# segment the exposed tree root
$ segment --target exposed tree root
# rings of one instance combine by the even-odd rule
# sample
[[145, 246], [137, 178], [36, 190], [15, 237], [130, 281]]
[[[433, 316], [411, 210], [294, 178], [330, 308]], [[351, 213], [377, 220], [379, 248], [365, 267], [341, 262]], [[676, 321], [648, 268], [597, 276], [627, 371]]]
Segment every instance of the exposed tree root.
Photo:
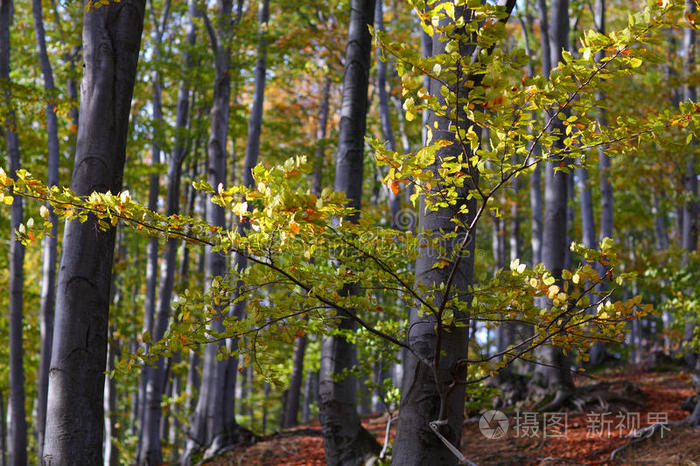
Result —
[[261, 439], [253, 433], [253, 432], [245, 428], [238, 426], [234, 436], [228, 436], [220, 435], [215, 438], [212, 443], [207, 449], [198, 465], [200, 465], [212, 460], [240, 446], [249, 446], [254, 444]]
[[627, 436], [631, 438], [629, 442], [616, 449], [611, 453], [610, 460], [613, 461], [617, 455], [629, 447], [652, 437], [657, 432], [665, 429], [669, 430], [673, 428], [687, 424], [687, 419], [681, 421], [661, 423], [657, 423], [632, 432]]

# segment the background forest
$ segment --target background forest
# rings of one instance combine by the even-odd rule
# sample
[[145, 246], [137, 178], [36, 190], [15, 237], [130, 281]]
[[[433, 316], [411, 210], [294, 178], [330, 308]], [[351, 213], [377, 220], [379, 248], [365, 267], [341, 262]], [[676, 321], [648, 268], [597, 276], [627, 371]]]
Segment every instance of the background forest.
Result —
[[[698, 304], [697, 103], [696, 0], [354, 0], [290, 2], [273, 0], [73, 0], [0, 0], [0, 119], [4, 144], [0, 150], [0, 291], [0, 392], [1, 464], [192, 464], [269, 433], [319, 419], [327, 464], [362, 464], [372, 457], [398, 465], [470, 464], [459, 449], [465, 419], [492, 405], [505, 410], [531, 402], [541, 411], [579, 409], [589, 401], [571, 374], [654, 359], [668, 361], [700, 380], [697, 334]], [[397, 430], [380, 443], [362, 425], [360, 416], [383, 411]], [[700, 426], [700, 406], [690, 402], [688, 424]]]

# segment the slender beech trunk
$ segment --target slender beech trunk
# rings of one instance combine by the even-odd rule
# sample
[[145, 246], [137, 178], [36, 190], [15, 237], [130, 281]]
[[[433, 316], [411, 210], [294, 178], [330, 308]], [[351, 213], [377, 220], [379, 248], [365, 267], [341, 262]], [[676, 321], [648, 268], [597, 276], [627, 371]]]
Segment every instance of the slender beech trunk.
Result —
[[[373, 22], [375, 0], [351, 0], [350, 18], [345, 59], [345, 67], [334, 187], [336, 191], [345, 193], [351, 207], [359, 210], [361, 205], [365, 135], [371, 48], [371, 38], [368, 28]], [[352, 465], [361, 464], [379, 452], [379, 444], [362, 426], [356, 407], [356, 381], [352, 376], [337, 380], [338, 376], [355, 365], [356, 347], [341, 336], [326, 336], [322, 338], [320, 380], [320, 414], [327, 464], [332, 465]], [[342, 329], [354, 329], [354, 321], [349, 317], [342, 317], [338, 326]], [[359, 213], [347, 219], [352, 222], [358, 222]], [[347, 288], [342, 292], [352, 292]]]
[[[568, 248], [567, 237], [567, 208], [569, 181], [569, 175], [561, 171], [554, 172], [553, 165], [561, 163], [559, 159], [547, 163], [545, 174], [545, 213], [543, 239], [543, 263], [556, 279], [560, 279]], [[561, 349], [553, 346], [543, 346], [539, 355], [548, 366], [540, 366], [537, 371], [545, 377], [548, 390], [555, 394], [555, 398], [544, 410], [555, 410], [567, 400], [573, 388], [573, 384], [570, 373], [570, 362]], [[550, 63], [553, 65], [561, 61], [562, 52], [568, 41], [569, 18], [568, 11], [568, 0], [553, 0], [551, 6], [551, 18], [549, 31], [550, 51]], [[564, 129], [561, 119], [556, 119], [551, 126], [563, 135]]]
[[[105, 466], [119, 466], [119, 454], [118, 445], [116, 441], [118, 437], [117, 427], [118, 423], [117, 400], [116, 384], [114, 378], [107, 378], [104, 389], [105, 429]], [[110, 328], [110, 336], [108, 344], [107, 363], [106, 371], [113, 370], [117, 351], [115, 347], [115, 342], [111, 335], [112, 331]]]
[[[40, 314], [40, 324], [41, 344], [39, 369], [37, 377], [36, 424], [38, 456], [41, 457], [44, 438], [48, 384], [48, 374], [53, 334], [56, 276], [58, 223], [56, 214], [51, 206], [47, 205], [49, 212], [49, 220], [52, 224], [51, 235], [44, 238], [43, 243], [43, 252]], [[41, 68], [44, 81], [44, 89], [50, 97], [47, 102], [46, 115], [46, 122], [48, 149], [48, 186], [59, 185], [59, 164], [60, 154], [59, 149], [57, 116], [54, 108], [55, 104], [54, 100], [56, 91], [51, 64], [47, 52], [41, 0], [32, 0], [35, 34]]]
[[[143, 401], [143, 421], [141, 429], [141, 441], [137, 460], [138, 464], [158, 465], [163, 462], [162, 453], [161, 438], [159, 431], [162, 413], [161, 402], [165, 387], [166, 377], [165, 362], [161, 357], [153, 368], [144, 368], [144, 378], [146, 382], [146, 391], [141, 396], [146, 397]], [[179, 83], [176, 116], [176, 139], [168, 170], [168, 182], [166, 200], [166, 215], [175, 215], [179, 212], [182, 165], [187, 152], [185, 138], [183, 134], [186, 130], [189, 116], [190, 84], [187, 77], [194, 63], [186, 50], [184, 60], [186, 69], [182, 71], [184, 78]], [[171, 238], [167, 240], [160, 272], [160, 286], [154, 323], [151, 330], [153, 341], [158, 341], [163, 338], [169, 322], [171, 301], [175, 278], [177, 248], [180, 243], [177, 239]], [[194, 0], [190, 0], [187, 27], [187, 44], [193, 46], [196, 40], [196, 28], [194, 22], [196, 11]]]
[[[682, 247], [689, 252], [697, 250], [698, 230], [698, 221], [697, 217], [698, 211], [697, 203], [698, 185], [695, 164], [695, 147], [690, 147], [688, 159], [686, 163], [684, 178], [683, 177], [684, 190], [688, 198], [683, 207], [682, 242]], [[689, 77], [695, 70], [696, 60], [695, 56], [696, 52], [696, 33], [693, 28], [684, 29], [683, 48], [685, 55], [684, 74]], [[697, 98], [696, 86], [692, 85], [685, 85], [684, 94], [684, 100], [695, 102]], [[686, 0], [686, 14], [695, 14], [697, 11], [697, 6], [694, 0]], [[697, 141], [693, 141], [693, 145], [697, 145]]]
[[[684, 192], [689, 197], [683, 207], [682, 243], [684, 249], [690, 253], [697, 250], [698, 232], [698, 207], [697, 203], [698, 185], [695, 164], [695, 147], [690, 147], [684, 177]], [[696, 65], [696, 33], [694, 29], [690, 28], [684, 31], [683, 46], [685, 54], [684, 75], [688, 76], [694, 72]], [[686, 85], [684, 92], [685, 101], [696, 101], [697, 97], [696, 87], [692, 85]], [[689, 423], [694, 426], [700, 425], [700, 403], [697, 403], [689, 418]], [[694, 0], [686, 0], [686, 15], [697, 14], [697, 6]], [[695, 356], [694, 378], [700, 376], [700, 357]], [[686, 327], [686, 338], [693, 335]], [[692, 144], [697, 146], [697, 141], [693, 140]]]
[[[152, 171], [149, 182], [148, 209], [157, 212], [158, 206], [160, 178], [158, 165], [161, 161], [161, 143], [163, 122], [162, 103], [162, 77], [160, 71], [157, 67], [152, 74], [152, 121], [154, 129], [152, 136], [151, 155], [151, 163]], [[155, 314], [158, 267], [158, 237], [148, 239], [147, 248], [146, 279], [146, 286], [144, 310], [143, 332], [153, 336], [153, 319]], [[154, 0], [150, 0], [153, 24], [153, 53], [155, 62], [162, 60], [162, 41], [169, 8], [169, 0], [163, 10], [163, 18], [160, 22], [155, 14]], [[139, 425], [139, 451], [143, 441], [146, 394], [149, 369], [147, 365], [142, 371], [139, 383], [139, 403], [138, 407]]]
[[[115, 229], [100, 231], [93, 217], [84, 223], [75, 220], [66, 222], [57, 291], [55, 328], [50, 371], [46, 430], [42, 464], [57, 465], [101, 463], [104, 425], [103, 393], [107, 351], [109, 300]], [[83, 27], [84, 70], [77, 144], [71, 189], [79, 195], [87, 195], [95, 191], [116, 193], [121, 190], [130, 109], [143, 25], [144, 0], [123, 0], [85, 12]]]
[[[464, 413], [464, 386], [459, 383], [467, 377], [465, 365], [456, 366], [457, 361], [466, 356], [468, 335], [468, 315], [455, 313], [455, 321], [461, 321], [467, 325], [450, 328], [448, 333], [436, 325], [436, 318], [433, 314], [420, 315], [415, 308], [410, 311], [411, 331], [407, 337], [408, 343], [421, 357], [438, 367], [434, 368], [419, 361], [412, 353], [406, 352], [403, 367], [402, 393], [396, 439], [394, 443], [392, 465], [448, 465], [457, 464], [457, 459], [430, 429], [429, 422], [438, 420], [446, 423], [441, 427], [442, 435], [459, 449]], [[471, 298], [468, 289], [473, 279], [474, 241], [472, 236], [465, 251], [446, 268], [434, 268], [438, 256], [433, 252], [422, 248], [416, 261], [416, 282], [430, 288], [446, 282], [453, 267], [459, 267], [452, 291], [460, 300], [469, 302]], [[422, 202], [419, 214], [419, 235], [440, 235], [442, 231], [452, 231], [454, 227], [453, 218], [458, 218], [461, 224], [470, 224], [475, 212], [475, 200], [466, 200], [469, 183], [465, 183], [461, 196], [462, 202], [467, 204], [468, 214], [459, 214], [460, 204], [435, 211], [427, 211]], [[433, 140], [455, 141], [454, 131], [449, 128], [456, 123], [447, 117], [429, 112], [428, 124], [433, 128]], [[437, 172], [443, 159], [459, 155], [461, 148], [459, 144], [452, 144], [437, 150], [436, 161], [431, 170]], [[444, 54], [445, 44], [436, 33], [432, 40], [432, 55]], [[441, 84], [434, 80], [430, 80], [429, 94], [444, 100], [439, 91]], [[457, 110], [460, 117], [457, 124], [466, 130], [471, 124], [461, 110]], [[459, 47], [462, 56], [470, 56], [472, 47], [461, 40]], [[454, 16], [469, 19], [471, 11], [459, 6]], [[444, 298], [439, 292], [426, 298], [437, 304]], [[456, 381], [458, 389], [450, 391], [447, 386]], [[459, 241], [463, 241], [464, 229], [460, 235]], [[435, 349], [439, 339], [441, 348]], [[452, 250], [451, 246], [445, 245], [446, 250]], [[438, 373], [438, 380], [433, 376]]]
[[588, 170], [585, 168], [577, 168], [576, 171], [578, 188], [580, 199], [580, 204], [582, 224], [582, 242], [586, 248], [596, 249], [596, 231], [594, 219], [592, 194], [589, 179]]
[[[202, 379], [197, 405], [194, 413], [187, 444], [182, 459], [182, 464], [190, 464], [192, 454], [201, 449], [207, 449], [205, 456], [235, 442], [238, 428], [234, 418], [233, 423], [225, 423], [234, 415], [225, 413], [225, 396], [233, 396], [224, 392], [228, 361], [217, 361], [217, 355], [223, 342], [205, 344]], [[229, 43], [232, 32], [232, 0], [217, 0], [218, 15], [216, 31], [213, 27], [209, 30], [211, 45], [214, 52], [215, 70], [210, 137], [208, 143], [208, 182], [215, 187], [225, 184], [227, 155], [226, 148], [228, 130], [231, 77], [230, 70], [231, 51]], [[206, 264], [205, 287], [208, 291], [214, 278], [224, 276], [227, 267], [225, 255], [220, 252], [212, 252], [210, 247], [206, 247]], [[207, 207], [206, 220], [210, 225], [225, 228], [226, 224], [225, 209], [210, 203]], [[225, 317], [226, 309], [216, 305], [215, 310], [219, 318], [210, 322], [207, 329], [209, 333], [214, 334], [224, 331], [221, 321]]]
[[[531, 231], [532, 265], [542, 263], [543, 206], [542, 191], [542, 165], [538, 163], [532, 173], [530, 180]], [[550, 43], [548, 35], [549, 28], [548, 13], [546, 0], [537, 0], [537, 6], [539, 10], [539, 18], [542, 74], [548, 77], [551, 70]]]
[[304, 356], [306, 347], [306, 336], [295, 339], [292, 360], [292, 371], [290, 377], [290, 382], [284, 406], [284, 411], [282, 417], [282, 428], [289, 428], [298, 425], [298, 420], [299, 404], [301, 392], [301, 387], [303, 375]]
[[[389, 106], [389, 98], [387, 90], [387, 79], [388, 57], [386, 57], [379, 46], [377, 49], [377, 74], [376, 79], [377, 93], [379, 105], [379, 111], [382, 135], [388, 149], [392, 151], [396, 151], [396, 145], [393, 130], [392, 130]], [[399, 194], [389, 190], [388, 195], [388, 202], [390, 211], [392, 228], [397, 228], [401, 209], [401, 198]], [[375, 0], [376, 3], [374, 20], [376, 31], [384, 31], [383, 12], [383, 0]]]
[[[295, 339], [293, 354], [293, 364], [289, 387], [282, 417], [282, 428], [288, 428], [298, 425], [298, 413], [301, 394], [301, 385], [303, 376], [304, 356], [308, 336], [304, 335]], [[311, 190], [316, 196], [320, 195], [322, 188], [322, 172], [325, 156], [325, 145], [324, 141], [326, 136], [328, 120], [331, 83], [330, 72], [325, 77], [322, 91], [318, 125], [316, 133], [317, 147], [315, 153], [315, 162]], [[308, 422], [308, 406], [307, 389], [305, 386], [302, 422]]]
[[[9, 322], [10, 346], [9, 377], [10, 393], [8, 409], [9, 428], [8, 433], [9, 461], [10, 466], [27, 464], [27, 427], [25, 405], [23, 354], [22, 337], [23, 315], [23, 283], [24, 247], [16, 238], [15, 232], [23, 220], [23, 204], [21, 196], [15, 196], [11, 207], [10, 224], [9, 267]], [[7, 114], [4, 131], [10, 175], [14, 180], [20, 167], [19, 141], [17, 131], [17, 121], [12, 96], [9, 87], [5, 87], [4, 97], [6, 107], [10, 110]], [[10, 28], [13, 12], [13, 0], [0, 0], [0, 79], [6, 82], [10, 81]]]
[[328, 122], [331, 85], [331, 77], [329, 71], [325, 76], [322, 90], [318, 126], [316, 132], [317, 145], [314, 157], [314, 163], [315, 163], [312, 181], [312, 186], [311, 190], [315, 195], [319, 196], [322, 189], [322, 179], [325, 156], [325, 149], [326, 145], [324, 141], [326, 137]]
[[0, 466], [6, 466], [7, 462], [7, 455], [6, 432], [5, 400], [1, 390], [0, 393]]
[[[601, 196], [601, 207], [600, 230], [599, 239], [601, 240], [607, 237], [613, 238], [614, 214], [613, 188], [610, 179], [611, 161], [603, 146], [598, 149], [599, 180], [599, 184]], [[594, 15], [594, 19], [596, 30], [602, 34], [605, 34], [605, 21], [606, 9], [605, 0], [596, 0]], [[590, 363], [594, 366], [603, 362], [605, 354], [605, 345], [601, 342], [596, 342], [590, 352]], [[607, 125], [606, 113], [604, 108], [600, 108], [596, 116], [596, 120], [599, 127], [603, 127]], [[605, 53], [602, 51], [597, 54], [596, 60], [601, 61]], [[600, 92], [597, 97], [600, 101], [604, 100], [604, 95]], [[600, 287], [604, 286], [601, 281]]]

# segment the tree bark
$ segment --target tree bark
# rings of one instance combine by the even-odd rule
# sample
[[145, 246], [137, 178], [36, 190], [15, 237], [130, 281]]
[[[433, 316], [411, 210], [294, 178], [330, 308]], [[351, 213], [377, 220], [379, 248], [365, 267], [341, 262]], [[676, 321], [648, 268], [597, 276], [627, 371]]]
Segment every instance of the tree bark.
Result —
[[[554, 164], [560, 164], [559, 159], [547, 163], [545, 171], [545, 211], [543, 241], [543, 262], [554, 278], [560, 280], [568, 249], [567, 236], [567, 214], [569, 182], [569, 174], [560, 171], [554, 172]], [[561, 349], [553, 346], [544, 346], [539, 353], [547, 366], [540, 366], [537, 371], [544, 374], [548, 390], [555, 394], [555, 398], [544, 410], [555, 410], [567, 399], [573, 389], [573, 383], [570, 373], [570, 362]], [[562, 52], [568, 42], [569, 19], [568, 10], [568, 0], [552, 0], [549, 35], [550, 49], [550, 62], [553, 66], [562, 60]], [[563, 135], [564, 129], [561, 119], [556, 119], [551, 126]], [[563, 147], [560, 140], [554, 147]]]
[[[532, 266], [542, 263], [543, 208], [542, 189], [542, 168], [541, 163], [538, 163], [532, 173], [530, 181], [531, 230]], [[539, 19], [541, 54], [541, 62], [542, 74], [547, 78], [551, 70], [550, 45], [548, 34], [549, 28], [548, 12], [546, 0], [537, 0], [537, 4], [539, 11]]]
[[[387, 62], [388, 58], [384, 54], [381, 47], [377, 47], [377, 72], [376, 81], [380, 120], [383, 139], [386, 143], [387, 149], [395, 152], [396, 146], [394, 135], [391, 124], [389, 105], [389, 97], [387, 91]], [[388, 193], [388, 202], [391, 218], [391, 224], [392, 228], [399, 228], [398, 222], [400, 218], [401, 204], [401, 198], [399, 194], [389, 190]], [[375, 0], [376, 3], [374, 20], [376, 31], [384, 31], [383, 12], [383, 0]]]
[[[614, 210], [613, 188], [610, 180], [611, 162], [609, 157], [606, 153], [602, 145], [598, 150], [599, 180], [599, 184], [601, 196], [601, 208], [600, 231], [599, 238], [601, 242], [605, 237], [613, 238]], [[600, 34], [605, 34], [605, 0], [596, 0], [594, 14], [594, 21], [596, 29]], [[603, 362], [605, 355], [605, 346], [603, 342], [595, 342], [590, 351], [590, 365], [597, 365]], [[607, 125], [606, 114], [604, 109], [600, 108], [596, 116], [596, 120], [599, 127], [603, 127]], [[596, 56], [596, 60], [600, 62], [604, 56], [604, 52], [600, 51]], [[605, 100], [602, 93], [598, 93], [597, 98], [601, 101]], [[602, 281], [598, 288], [601, 292], [604, 286]]]
[[[364, 147], [371, 49], [371, 38], [368, 28], [372, 24], [375, 11], [375, 0], [351, 0], [350, 18], [345, 59], [345, 67], [334, 187], [336, 191], [345, 193], [351, 207], [359, 210], [361, 205], [363, 172]], [[356, 356], [356, 350], [353, 344], [339, 336], [325, 336], [322, 340], [319, 396], [320, 400], [320, 414], [327, 465], [353, 465], [360, 464], [379, 452], [379, 444], [362, 426], [356, 407], [356, 385], [354, 377], [345, 377], [341, 380], [335, 379], [346, 370], [353, 367]], [[348, 317], [340, 317], [339, 329], [354, 329], [354, 321]], [[359, 213], [347, 219], [352, 222], [358, 222]], [[352, 292], [347, 288], [341, 292]]]
[[[164, 392], [166, 379], [165, 362], [161, 357], [156, 363], [156, 367], [144, 367], [144, 378], [146, 382], [146, 390], [143, 394], [143, 421], [141, 429], [141, 441], [137, 460], [138, 464], [158, 465], [163, 462], [161, 440], [159, 430], [162, 414], [161, 402]], [[190, 85], [188, 78], [189, 70], [194, 66], [193, 61], [186, 50], [184, 61], [186, 69], [182, 71], [184, 78], [179, 83], [176, 116], [176, 139], [168, 170], [168, 182], [166, 200], [166, 216], [177, 215], [180, 210], [180, 190], [183, 161], [187, 153], [186, 144], [183, 134], [187, 127], [189, 115]], [[151, 333], [154, 342], [163, 338], [168, 326], [176, 266], [176, 257], [179, 240], [170, 237], [166, 243], [163, 259], [161, 264], [159, 298], [157, 302], [157, 311]], [[194, 20], [196, 9], [194, 1], [189, 0], [189, 8], [186, 39], [189, 46], [194, 46], [197, 32]]]
[[[118, 423], [116, 383], [113, 378], [107, 378], [105, 382], [104, 393], [105, 425], [105, 466], [119, 466], [119, 454], [118, 443], [115, 441], [118, 437], [117, 427]], [[116, 351], [114, 345], [114, 341], [111, 336], [108, 345], [107, 365], [106, 370], [109, 371], [114, 369], [114, 364], [116, 355]]]
[[[58, 280], [54, 337], [49, 375], [49, 398], [51, 402], [47, 409], [46, 432], [42, 464], [58, 465], [101, 463], [104, 423], [103, 394], [107, 347], [107, 333], [112, 262], [114, 250], [115, 228], [100, 232], [93, 217], [84, 223], [75, 220], [67, 222], [64, 233], [63, 250]], [[83, 32], [84, 71], [75, 162], [71, 189], [79, 195], [88, 195], [93, 191], [118, 193], [121, 189], [130, 109], [143, 25], [144, 0], [123, 0], [84, 13]]]
[[[162, 77], [159, 69], [155, 69], [152, 74], [152, 84], [153, 94], [151, 103], [152, 107], [152, 122], [154, 129], [152, 136], [151, 155], [151, 163], [152, 171], [149, 181], [148, 208], [152, 211], [157, 211], [158, 207], [160, 180], [159, 169], [154, 169], [161, 161], [161, 143], [163, 122], [162, 105]], [[158, 237], [149, 238], [147, 245], [146, 286], [144, 310], [143, 332], [153, 336], [153, 322], [156, 304], [156, 293], [158, 273]], [[138, 397], [140, 401], [138, 406], [139, 418], [139, 453], [142, 449], [146, 403], [149, 366], [144, 366], [140, 377]], [[160, 61], [162, 57], [161, 49], [164, 31], [163, 30], [169, 10], [169, 2], [164, 9], [163, 21], [159, 22], [155, 14], [155, 8], [152, 0], [150, 2], [153, 19], [153, 52], [155, 61]], [[149, 345], [144, 345], [146, 349]]]
[[[202, 382], [189, 436], [182, 460], [182, 464], [190, 464], [192, 453], [203, 448], [206, 449], [205, 456], [217, 451], [223, 447], [235, 443], [238, 430], [233, 413], [226, 413], [226, 396], [233, 396], [224, 392], [227, 376], [228, 361], [217, 361], [217, 356], [224, 341], [205, 344], [203, 364]], [[216, 30], [210, 29], [210, 38], [215, 57], [215, 70], [210, 137], [208, 143], [208, 182], [215, 188], [226, 183], [226, 145], [228, 129], [231, 78], [230, 71], [231, 50], [229, 45], [232, 32], [232, 0], [217, 0], [218, 26]], [[226, 269], [226, 259], [224, 253], [211, 251], [211, 247], [207, 246], [205, 286], [207, 292], [214, 278], [224, 276]], [[206, 220], [210, 225], [226, 228], [225, 210], [211, 203], [207, 205]], [[207, 329], [210, 334], [216, 334], [224, 330], [221, 321], [225, 316], [226, 311], [223, 306], [216, 306], [215, 311], [219, 318], [210, 322]]]
[[[23, 202], [21, 196], [15, 196], [11, 207], [10, 222], [9, 271], [9, 321], [10, 347], [9, 376], [10, 394], [8, 408], [9, 429], [8, 433], [9, 462], [11, 466], [27, 464], [27, 429], [25, 405], [23, 354], [22, 338], [23, 314], [24, 246], [17, 240], [15, 232], [23, 220]], [[8, 110], [5, 126], [5, 140], [11, 178], [16, 179], [16, 172], [21, 168], [20, 163], [19, 142], [17, 130], [17, 120], [11, 92], [7, 86], [3, 97]], [[0, 79], [6, 82], [10, 82], [10, 25], [12, 21], [13, 9], [13, 0], [0, 0]]]
[[[400, 413], [393, 450], [392, 465], [457, 465], [457, 459], [430, 429], [429, 422], [438, 420], [447, 422], [442, 428], [442, 436], [459, 449], [464, 413], [464, 385], [460, 383], [466, 378], [466, 366], [456, 366], [457, 361], [466, 356], [469, 324], [469, 316], [455, 311], [455, 321], [461, 321], [464, 326], [450, 328], [449, 333], [436, 324], [436, 316], [432, 314], [419, 315], [418, 308], [410, 311], [410, 332], [406, 341], [423, 359], [432, 362], [429, 366], [420, 361], [410, 352], [405, 353]], [[457, 267], [457, 275], [451, 291], [462, 301], [471, 302], [471, 296], [468, 289], [473, 280], [474, 242], [473, 236], [463, 253], [445, 268], [433, 268], [439, 256], [426, 248], [420, 250], [416, 263], [416, 283], [432, 289], [442, 283], [446, 283], [453, 267]], [[458, 218], [463, 226], [470, 224], [475, 214], [476, 199], [466, 200], [470, 184], [466, 182], [461, 194], [461, 202], [467, 204], [468, 214], [459, 214], [460, 204], [435, 211], [427, 211], [422, 201], [419, 213], [419, 235], [437, 235], [454, 230], [453, 218]], [[449, 126], [457, 124], [465, 130], [471, 125], [465, 116], [458, 108], [459, 121], [455, 122], [445, 116], [429, 112], [428, 125], [433, 128], [433, 140], [455, 141], [455, 133]], [[452, 144], [437, 150], [435, 164], [429, 168], [437, 173], [443, 158], [458, 156], [461, 152], [460, 144]], [[432, 37], [432, 56], [445, 53], [445, 43], [437, 33]], [[441, 82], [430, 80], [429, 93], [444, 102], [440, 92]], [[460, 40], [459, 51], [462, 56], [470, 56], [473, 47]], [[458, 6], [455, 16], [469, 20], [472, 11]], [[438, 305], [444, 296], [436, 291], [428, 300]], [[450, 391], [446, 389], [453, 381], [459, 388]], [[462, 241], [466, 232], [463, 228], [456, 241]], [[447, 251], [453, 250], [451, 245], [445, 245]], [[442, 353], [439, 362], [435, 357]], [[465, 160], [471, 154], [464, 154]], [[442, 189], [440, 185], [432, 189]]]
[[290, 377], [290, 381], [283, 413], [282, 428], [290, 428], [298, 425], [298, 417], [302, 378], [303, 378], [303, 367], [306, 344], [306, 335], [295, 339], [292, 360], [292, 371]]
[[[38, 457], [41, 457], [43, 446], [45, 426], [48, 383], [48, 373], [50, 362], [53, 330], [56, 278], [58, 225], [57, 217], [51, 206], [47, 205], [49, 212], [49, 220], [52, 224], [51, 234], [43, 239], [43, 253], [40, 312], [40, 324], [41, 344], [39, 369], [37, 377], [36, 424]], [[50, 97], [47, 102], [46, 115], [46, 121], [48, 152], [48, 175], [47, 186], [54, 186], [59, 184], [59, 161], [60, 157], [58, 135], [58, 126], [56, 113], [54, 109], [55, 86], [52, 68], [47, 51], [43, 18], [42, 5], [40, 0], [32, 0], [35, 34], [44, 84], [44, 89]]]
[[321, 101], [319, 115], [319, 121], [316, 133], [316, 137], [317, 145], [314, 156], [314, 163], [315, 163], [312, 181], [312, 186], [311, 190], [316, 196], [320, 195], [322, 188], [322, 179], [325, 154], [325, 141], [328, 123], [330, 94], [331, 90], [331, 79], [330, 72], [327, 72], [324, 81], [321, 97]]

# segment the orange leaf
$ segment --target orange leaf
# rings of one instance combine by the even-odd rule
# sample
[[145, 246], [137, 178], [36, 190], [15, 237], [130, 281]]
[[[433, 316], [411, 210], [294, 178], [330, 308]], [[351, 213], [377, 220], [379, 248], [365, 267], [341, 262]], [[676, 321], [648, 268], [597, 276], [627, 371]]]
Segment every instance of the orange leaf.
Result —
[[392, 192], [396, 195], [399, 191], [399, 185], [398, 181], [394, 180], [393, 180], [390, 187]]
[[292, 220], [289, 224], [289, 229], [292, 234], [298, 234], [300, 231], [300, 227], [298, 223], [296, 221]]

